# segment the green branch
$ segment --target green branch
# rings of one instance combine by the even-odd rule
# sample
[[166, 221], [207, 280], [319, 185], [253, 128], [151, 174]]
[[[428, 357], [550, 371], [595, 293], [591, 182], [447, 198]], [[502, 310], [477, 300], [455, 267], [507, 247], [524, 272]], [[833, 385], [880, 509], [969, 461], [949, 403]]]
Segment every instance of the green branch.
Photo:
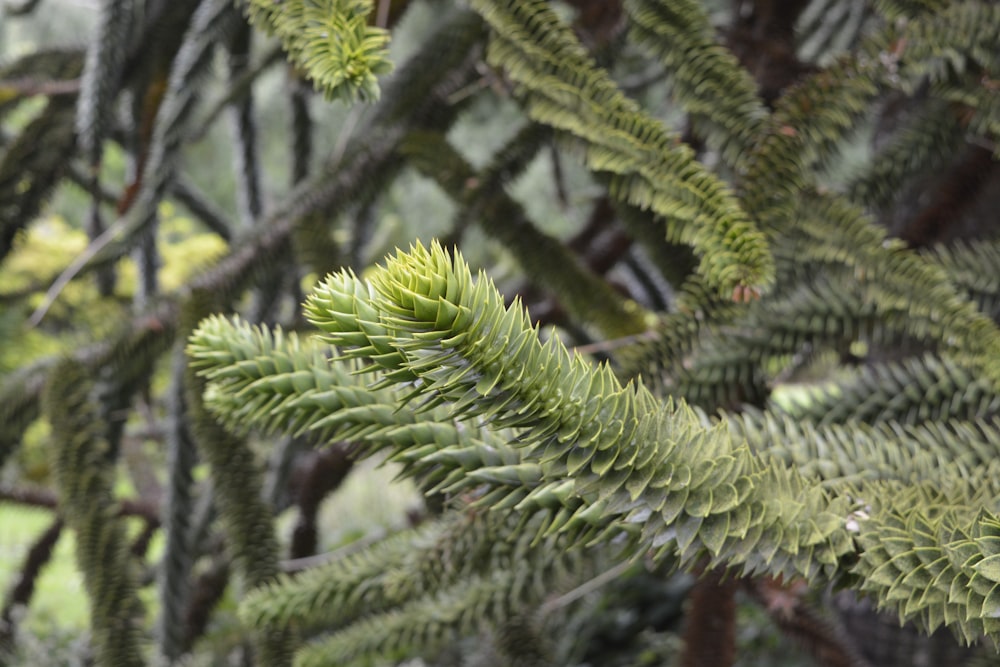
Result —
[[624, 4], [630, 19], [632, 36], [638, 44], [661, 59], [670, 75], [673, 93], [688, 112], [708, 126], [709, 140], [721, 146], [721, 150], [732, 165], [741, 169], [752, 149], [767, 113], [762, 101], [757, 93], [757, 85], [750, 73], [740, 65], [738, 59], [717, 41], [716, 32], [705, 9], [692, 0], [630, 0]]
[[[501, 242], [520, 264], [526, 274], [540, 286], [552, 291], [575, 319], [595, 326], [606, 337], [613, 338], [634, 334], [646, 329], [649, 315], [634, 301], [624, 298], [604, 279], [592, 271], [562, 242], [540, 230], [528, 217], [523, 208], [490, 173], [478, 173], [441, 134], [425, 132], [412, 133], [403, 144], [403, 152], [417, 169], [434, 178], [455, 201], [465, 205], [464, 215], [470, 216], [488, 236]], [[470, 188], [469, 183], [478, 184]]]
[[250, 21], [263, 23], [280, 38], [292, 61], [301, 68], [328, 99], [339, 98], [350, 100], [372, 101], [378, 99], [380, 94], [377, 76], [388, 73], [392, 68], [386, 49], [389, 38], [386, 30], [368, 25], [368, 19], [373, 7], [372, 0], [287, 0], [280, 2], [269, 0], [245, 0]]
[[[307, 316], [345, 356], [364, 359], [384, 373], [384, 380], [403, 383], [428, 406], [446, 402], [456, 415], [480, 416], [495, 426], [526, 428], [519, 444], [524, 462], [538, 464], [530, 480], [571, 481], [574, 495], [585, 502], [563, 528], [585, 534], [589, 528], [604, 530], [608, 518], [641, 525], [643, 542], [661, 553], [677, 553], [686, 561], [702, 555], [752, 571], [786, 572], [813, 576], [833, 565], [852, 548], [844, 523], [849, 512], [847, 500], [832, 500], [792, 470], [768, 467], [743, 444], [734, 445], [724, 427], [707, 429], [686, 405], [662, 404], [640, 385], [622, 386], [607, 366], [594, 368], [553, 338], [542, 344], [519, 303], [505, 310], [502, 297], [484, 276], [475, 282], [461, 257], [451, 258], [436, 244], [429, 251], [418, 245], [408, 254], [400, 253], [366, 283], [349, 273], [331, 274], [306, 302]], [[530, 505], [538, 500], [529, 492], [521, 502]], [[538, 493], [551, 493], [551, 486], [540, 485]]]
[[136, 594], [136, 576], [130, 558], [124, 524], [117, 516], [117, 506], [112, 493], [114, 482], [114, 458], [103, 432], [104, 423], [91, 396], [93, 384], [85, 367], [78, 362], [67, 360], [54, 367], [43, 397], [44, 408], [53, 428], [54, 452], [53, 471], [59, 491], [60, 510], [64, 513], [68, 525], [75, 530], [77, 539], [76, 555], [90, 603], [92, 640], [97, 664], [141, 667], [144, 663], [140, 644], [140, 621], [142, 606]]
[[[362, 359], [387, 382], [402, 383], [424, 405], [448, 404], [455, 415], [480, 416], [496, 426], [525, 428], [519, 443], [523, 463], [478, 475], [524, 491], [514, 508], [527, 509], [551, 502], [578, 509], [545, 533], [565, 531], [602, 540], [614, 526], [637, 528], [639, 541], [658, 556], [676, 554], [684, 565], [707, 555], [712, 563], [754, 572], [833, 578], [851, 573], [861, 577], [859, 588], [873, 592], [881, 605], [895, 607], [903, 618], [918, 618], [931, 630], [944, 621], [969, 640], [982, 634], [996, 638], [1000, 622], [1000, 554], [996, 516], [988, 489], [976, 491], [977, 474], [938, 493], [927, 483], [890, 482], [828, 493], [814, 480], [766, 455], [756, 455], [721, 424], [709, 429], [685, 404], [660, 403], [640, 385], [621, 385], [606, 366], [595, 368], [570, 353], [554, 338], [542, 344], [519, 303], [505, 310], [502, 298], [483, 275], [475, 282], [463, 261], [435, 245], [428, 250], [420, 246], [392, 258], [365, 283], [347, 271], [327, 277], [306, 303], [307, 316], [346, 357]], [[508, 507], [502, 496], [490, 495], [494, 506]]]
[[746, 299], [745, 287], [753, 291], [769, 287], [774, 279], [774, 267], [766, 239], [747, 216], [728, 187], [695, 160], [692, 151], [617, 88], [607, 71], [599, 68], [565, 23], [559, 20], [548, 3], [537, 0], [474, 0], [473, 4], [495, 31], [487, 54], [491, 63], [505, 69], [524, 95], [530, 117], [564, 132], [582, 143], [588, 168], [611, 175], [609, 190], [619, 200], [654, 212], [665, 219], [669, 238], [692, 246], [701, 259], [700, 270], [708, 283], [727, 298]]
[[[249, 589], [271, 582], [277, 576], [279, 547], [274, 528], [274, 519], [271, 507], [265, 503], [260, 491], [263, 487], [262, 472], [247, 442], [236, 437], [222, 427], [204, 405], [205, 381], [192, 366], [187, 366], [184, 379], [186, 401], [191, 423], [191, 430], [201, 453], [211, 469], [215, 498], [234, 559]], [[255, 638], [262, 664], [277, 666], [290, 664], [294, 635], [287, 630], [268, 630]], [[182, 309], [182, 327], [190, 327], [210, 309], [211, 300], [203, 290], [194, 291]]]
[[415, 478], [420, 486], [430, 492], [449, 489], [471, 468], [517, 463], [519, 459], [507, 443], [515, 434], [484, 430], [472, 424], [458, 424], [442, 409], [416, 414], [398, 409], [400, 395], [393, 388], [371, 389], [369, 378], [356, 374], [357, 364], [330, 362], [317, 346], [300, 340], [295, 334], [252, 326], [236, 317], [233, 321], [213, 316], [203, 321], [191, 337], [187, 351], [193, 367], [207, 382], [204, 393], [205, 406], [232, 432], [245, 433], [250, 429], [298, 436], [307, 435], [322, 445], [337, 439], [357, 442], [356, 456], [388, 451], [389, 458], [407, 465], [406, 474]]
[[[552, 518], [549, 511], [537, 511], [528, 515], [473, 510], [463, 507], [417, 529], [397, 533], [360, 552], [350, 553], [294, 577], [285, 576], [270, 586], [254, 591], [239, 607], [243, 621], [255, 627], [322, 627], [336, 630], [330, 637], [301, 651], [296, 658], [297, 666], [343, 664], [374, 655], [403, 657], [415, 644], [430, 652], [445, 643], [456, 630], [466, 633], [483, 625], [506, 623], [512, 614], [532, 609], [555, 590], [572, 588], [592, 577], [607, 560], [583, 549], [569, 549], [564, 538], [557, 536], [537, 541], [532, 538]], [[620, 555], [622, 549], [613, 546], [602, 553]]]

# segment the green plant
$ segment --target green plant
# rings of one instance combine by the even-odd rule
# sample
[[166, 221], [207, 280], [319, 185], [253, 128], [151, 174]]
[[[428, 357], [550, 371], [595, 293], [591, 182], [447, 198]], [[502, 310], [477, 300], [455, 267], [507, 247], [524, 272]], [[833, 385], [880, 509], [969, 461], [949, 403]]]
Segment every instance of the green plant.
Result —
[[[79, 558], [90, 597], [94, 655], [108, 664], [148, 661], [134, 589], [157, 577], [155, 652], [170, 663], [249, 651], [261, 664], [395, 664], [417, 655], [429, 664], [654, 664], [733, 665], [737, 598], [753, 600], [776, 628], [822, 665], [882, 662], [823, 610], [825, 587], [845, 588], [926, 632], [941, 627], [977, 649], [943, 661], [995, 659], [1000, 617], [1000, 519], [997, 515], [998, 254], [989, 223], [996, 202], [1000, 10], [988, 2], [764, 2], [726, 7], [691, 0], [398, 2], [248, 2], [248, 16], [277, 39], [262, 43], [229, 0], [170, 2], [148, 17], [121, 0], [106, 1], [88, 52], [40, 51], [10, 63], [0, 76], [0, 179], [0, 259], [16, 258], [47, 197], [64, 181], [79, 183], [92, 203], [84, 228], [89, 244], [50, 289], [30, 273], [1, 297], [15, 308], [0, 324], [14, 333], [0, 390], [0, 462], [21, 450], [26, 428], [46, 419], [55, 494], [21, 488], [14, 465], [6, 499], [53, 506], [79, 536]], [[409, 528], [340, 549], [313, 569], [320, 503], [364, 456], [386, 457], [413, 481], [427, 505]], [[157, 272], [161, 203], [180, 201], [227, 252], [174, 289]], [[159, 526], [146, 506], [114, 495], [111, 472], [144, 424], [163, 448], [162, 488], [146, 485], [165, 539], [162, 559], [146, 563], [145, 544]], [[222, 208], [192, 185], [194, 145], [225, 109], [232, 111], [236, 196]], [[256, 93], [282, 48], [289, 54], [287, 160], [262, 166]], [[301, 81], [312, 79], [328, 98], [376, 102], [317, 167], [312, 152], [318, 126]], [[374, 18], [395, 18], [404, 4], [430, 11], [432, 27], [381, 88], [374, 77], [388, 70], [387, 34]], [[406, 217], [418, 194], [393, 190], [420, 174], [448, 198], [442, 244]], [[72, 286], [94, 278], [84, 310], [109, 312], [72, 347], [60, 336], [74, 324]], [[562, 202], [567, 228], [544, 227], [531, 214], [543, 197]], [[103, 168], [109, 141], [133, 164], [125, 180]], [[147, 516], [144, 533], [125, 549], [122, 514]], [[293, 504], [297, 523], [289, 544], [278, 535], [278, 515]], [[38, 572], [55, 531], [28, 554], [22, 572]], [[276, 206], [265, 201], [281, 170], [292, 184]], [[30, 584], [5, 601], [3, 621], [31, 597]], [[220, 48], [227, 58], [221, 93], [209, 67]], [[469, 149], [461, 136], [489, 138], [490, 157]], [[402, 219], [424, 244], [377, 224]], [[552, 175], [527, 185], [517, 178], [541, 163]], [[376, 247], [409, 246], [376, 268]], [[321, 336], [303, 337], [302, 289], [311, 289], [303, 313]], [[122, 280], [126, 260], [135, 264], [135, 285]], [[197, 481], [198, 462], [207, 463], [209, 484]], [[521, 195], [544, 179], [546, 194]], [[151, 477], [130, 462], [133, 482]], [[238, 600], [237, 619], [220, 599]]]

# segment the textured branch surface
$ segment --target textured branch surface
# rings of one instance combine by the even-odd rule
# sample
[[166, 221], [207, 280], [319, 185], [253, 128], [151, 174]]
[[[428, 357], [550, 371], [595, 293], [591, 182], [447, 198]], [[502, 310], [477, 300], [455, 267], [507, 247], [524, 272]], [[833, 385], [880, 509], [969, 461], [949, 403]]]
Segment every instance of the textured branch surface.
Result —
[[[191, 420], [191, 429], [202, 455], [212, 470], [215, 499], [224, 523], [235, 561], [248, 586], [252, 588], [266, 584], [278, 574], [278, 544], [274, 529], [273, 513], [262, 497], [262, 474], [247, 443], [223, 429], [203, 404], [204, 381], [190, 365], [185, 372], [185, 397]], [[291, 663], [292, 635], [287, 630], [261, 632], [256, 641], [263, 664], [279, 666]], [[185, 309], [184, 318], [188, 326], [207, 310], [208, 297], [203, 291], [194, 292]]]
[[373, 0], [288, 0], [281, 2], [270, 0], [247, 0], [246, 5], [251, 21], [261, 21], [281, 39], [292, 60], [300, 67], [328, 99], [336, 97], [348, 99], [377, 100], [380, 92], [376, 76], [388, 73], [392, 66], [387, 57], [388, 31], [368, 24], [368, 16], [373, 8]]
[[367, 664], [373, 654], [383, 657], [402, 656], [415, 645], [431, 652], [451, 639], [456, 631], [466, 634], [488, 623], [503, 624], [513, 615], [536, 605], [555, 590], [571, 588], [594, 576], [596, 564], [603, 562], [580, 549], [568, 549], [559, 535], [536, 541], [533, 536], [548, 519], [546, 510], [525, 516], [519, 514], [458, 510], [416, 530], [400, 532], [363, 551], [347, 555], [294, 577], [285, 577], [250, 596], [241, 607], [241, 616], [254, 627], [315, 626], [338, 628], [330, 637], [305, 649], [297, 656], [296, 665]]
[[617, 88], [607, 71], [600, 68], [548, 4], [539, 0], [476, 1], [472, 3], [494, 30], [488, 54], [491, 62], [502, 67], [522, 89], [530, 115], [537, 121], [553, 127], [582, 142], [589, 168], [611, 175], [610, 192], [617, 199], [658, 213], [667, 223], [667, 235], [692, 246], [701, 257], [700, 269], [706, 280], [723, 294], [744, 299], [744, 287], [754, 292], [772, 285], [775, 268], [765, 239], [740, 206], [729, 187], [694, 160], [691, 150]]
[[[505, 310], [501, 296], [483, 275], [475, 282], [460, 256], [451, 258], [436, 244], [429, 251], [418, 245], [408, 254], [398, 254], [366, 284], [349, 273], [331, 275], [306, 303], [307, 315], [346, 356], [368, 360], [384, 374], [384, 380], [413, 388], [408, 398], [422, 397], [424, 406], [447, 403], [456, 415], [480, 415], [494, 426], [530, 428], [523, 437], [523, 457], [537, 466], [531, 474], [521, 467], [515, 477], [566, 480], [583, 505], [560, 528], [587, 531], [606, 527], [609, 517], [640, 525], [644, 542], [664, 553], [676, 551], [685, 559], [706, 552], [719, 561], [741, 565], [749, 571], [772, 570], [812, 575], [832, 564], [851, 546], [843, 527], [848, 505], [830, 499], [789, 470], [767, 468], [743, 445], [733, 445], [724, 429], [706, 429], [685, 405], [662, 404], [640, 385], [622, 386], [607, 366], [593, 368], [579, 356], [571, 355], [555, 337], [541, 344], [519, 302]], [[527, 494], [518, 506], [553, 501]], [[752, 553], [759, 540], [775, 547]], [[767, 496], [787, 498], [788, 506]]]
[[607, 367], [593, 368], [577, 356], [571, 356], [555, 337], [541, 344], [518, 303], [505, 310], [502, 299], [485, 276], [474, 282], [461, 257], [451, 258], [437, 245], [398, 254], [365, 283], [347, 271], [330, 276], [306, 302], [307, 316], [346, 357], [363, 359], [382, 375], [381, 384], [400, 383], [423, 407], [446, 403], [456, 415], [479, 415], [493, 425], [528, 429], [521, 438], [522, 464], [492, 468], [487, 476], [512, 488], [503, 496], [491, 495], [492, 506], [524, 508], [559, 505], [575, 510], [547, 527], [546, 534], [561, 531], [590, 536], [635, 525], [641, 543], [661, 554], [675, 553], [685, 562], [706, 554], [712, 563], [741, 567], [744, 571], [831, 577], [849, 570], [862, 577], [860, 588], [875, 593], [882, 604], [895, 606], [903, 617], [919, 617], [930, 629], [947, 622], [969, 640], [1000, 631], [994, 612], [1000, 609], [992, 593], [1000, 579], [999, 557], [992, 536], [998, 521], [987, 500], [992, 497], [979, 474], [940, 493], [925, 483], [846, 487], [832, 495], [775, 459], [756, 457], [724, 428], [706, 429], [686, 406], [660, 403], [641, 386], [621, 386]]
[[116, 519], [117, 505], [112, 496], [114, 460], [103, 432], [103, 423], [90, 394], [93, 386], [84, 367], [76, 361], [64, 361], [54, 369], [44, 396], [45, 411], [51, 421], [56, 448], [53, 464], [54, 475], [59, 488], [60, 504], [68, 525], [75, 530], [77, 539], [77, 559], [82, 572], [91, 607], [91, 634], [98, 665], [144, 666], [140, 643], [140, 623], [141, 605], [135, 593], [135, 576], [129, 558], [127, 537], [122, 523]]
[[114, 116], [113, 104], [119, 90], [122, 71], [124, 66], [132, 28], [134, 8], [134, 0], [105, 0], [101, 4], [97, 34], [90, 42], [83, 74], [76, 119], [80, 148], [91, 169], [96, 169], [100, 164], [103, 151], [103, 144]]
[[[566, 535], [569, 543], [599, 542], [623, 531], [636, 546], [691, 563], [705, 555], [711, 564], [757, 572], [827, 579], [860, 575], [859, 587], [931, 629], [945, 622], [969, 639], [996, 632], [991, 592], [996, 576], [989, 499], [995, 497], [996, 425], [900, 431], [895, 426], [822, 428], [750, 417], [713, 426], [683, 405], [659, 402], [642, 385], [621, 385], [607, 367], [594, 368], [552, 338], [542, 344], [519, 303], [508, 308], [485, 276], [474, 281], [463, 261], [434, 246], [396, 255], [364, 282], [348, 271], [329, 276], [306, 302], [307, 315], [341, 354], [330, 366], [323, 357], [236, 322], [208, 319], [194, 335], [189, 351], [210, 380], [209, 404], [229, 423], [287, 429], [339, 430], [364, 439], [372, 450], [390, 447], [393, 457], [436, 489], [479, 497], [477, 504], [495, 511], [548, 512], [535, 537]], [[447, 414], [517, 431], [516, 451], [466, 438]], [[432, 419], [393, 409], [402, 402], [413, 402]], [[919, 534], [902, 534], [900, 526], [924, 525]], [[953, 585], [973, 593], [956, 599]], [[367, 373], [376, 380], [374, 386], [359, 380]]]

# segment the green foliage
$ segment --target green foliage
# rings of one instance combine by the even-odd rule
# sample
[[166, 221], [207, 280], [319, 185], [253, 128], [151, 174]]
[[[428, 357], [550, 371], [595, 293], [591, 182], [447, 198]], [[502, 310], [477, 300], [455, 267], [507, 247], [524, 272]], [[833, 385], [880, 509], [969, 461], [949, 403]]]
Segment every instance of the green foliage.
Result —
[[[427, 133], [410, 133], [402, 148], [416, 168], [438, 180], [454, 199], [466, 205], [460, 216], [473, 216], [487, 235], [501, 242], [517, 259], [525, 271], [562, 295], [562, 299], [574, 318], [586, 323], [593, 323], [606, 337], [617, 337], [637, 333], [645, 328], [645, 316], [638, 304], [626, 301], [605, 281], [582, 265], [562, 243], [537, 229], [528, 219], [522, 207], [505, 192], [501, 175], [517, 168], [523, 143], [531, 145], [540, 132], [537, 126], [529, 126], [500, 151], [495, 160], [482, 174], [477, 174], [458, 152], [439, 135]], [[466, 193], [468, 183], [477, 183], [475, 190]]]
[[[417, 401], [422, 411], [444, 403], [455, 417], [479, 416], [491, 426], [518, 430], [519, 461], [465, 472], [467, 484], [449, 486], [449, 491], [485, 493], [486, 507], [536, 515], [541, 510], [559, 510], [535, 529], [534, 540], [564, 534], [571, 544], [598, 543], [621, 531], [638, 541], [632, 548], [693, 562], [700, 558], [744, 571], [834, 581], [858, 579], [857, 586], [896, 607], [902, 618], [917, 617], [931, 630], [943, 623], [955, 626], [968, 640], [996, 633], [990, 596], [994, 515], [984, 505], [991, 496], [996, 440], [988, 437], [972, 459], [958, 456], [948, 437], [928, 456], [926, 437], [909, 445], [885, 429], [861, 447], [856, 428], [841, 430], [843, 457], [797, 448], [808, 443], [834, 443], [833, 434], [797, 431], [783, 436], [795, 466], [782, 465], [770, 446], [756, 455], [721, 425], [709, 428], [685, 406], [659, 402], [641, 386], [621, 386], [606, 366], [592, 369], [553, 338], [541, 344], [518, 303], [507, 308], [485, 275], [474, 281], [461, 257], [451, 258], [437, 245], [399, 254], [364, 282], [347, 272], [329, 276], [306, 302], [307, 314], [344, 358], [366, 361], [361, 371], [378, 373], [376, 387], [399, 384], [407, 388], [400, 401]], [[245, 376], [245, 371], [216, 350], [236, 336], [215, 320], [194, 335], [191, 352], [211, 377]], [[288, 362], [274, 380], [285, 384], [288, 393], [308, 392], [314, 382], [307, 371], [291, 376]], [[858, 486], [866, 479], [840, 472], [844, 464], [878, 475], [872, 457], [884, 459], [889, 482]], [[302, 581], [277, 596], [326, 595], [319, 586], [333, 585], [327, 576], [322, 583]], [[251, 421], [266, 421], [282, 413], [272, 403], [250, 403]], [[901, 528], [922, 525], [920, 536], [900, 547]], [[309, 597], [306, 602], [274, 602], [274, 609], [321, 607]], [[236, 403], [216, 398], [212, 408], [231, 418]], [[274, 353], [249, 360], [256, 368], [283, 357]], [[437, 451], [415, 442], [412, 460]], [[806, 474], [827, 479], [824, 486], [812, 484]], [[927, 479], [908, 488], [890, 480], [912, 481]], [[329, 419], [318, 415], [306, 421], [318, 426]], [[362, 625], [351, 631], [371, 637]], [[296, 612], [278, 612], [285, 622]], [[940, 595], [927, 595], [931, 582]], [[533, 535], [524, 524], [517, 533]], [[961, 599], [953, 590], [971, 591]]]
[[661, 125], [620, 92], [606, 71], [600, 68], [545, 1], [473, 2], [494, 31], [489, 50], [490, 61], [501, 66], [522, 89], [529, 113], [535, 120], [550, 125], [581, 141], [588, 167], [611, 176], [609, 191], [616, 198], [643, 209], [651, 209], [668, 222], [668, 236], [692, 246], [702, 256], [701, 270], [708, 281], [726, 296], [741, 289], [761, 290], [773, 282], [773, 264], [762, 238], [723, 183], [697, 163], [686, 146], [677, 142]]
[[373, 101], [379, 98], [380, 92], [376, 76], [391, 72], [391, 64], [387, 57], [386, 49], [388, 34], [386, 30], [368, 25], [369, 15], [373, 8], [373, 0], [296, 0], [277, 2], [266, 0], [250, 0], [246, 4], [251, 21], [266, 23], [268, 29], [280, 38], [290, 57], [329, 99], [337, 97], [349, 100]]
[[[948, 360], [927, 356], [902, 363], [890, 363], [868, 366], [837, 380], [835, 384], [813, 392], [807, 392], [793, 399], [798, 405], [788, 410], [791, 416], [821, 423], [839, 423], [849, 419], [868, 422], [894, 421], [903, 424], [918, 424], [928, 422], [968, 421], [998, 414], [997, 396], [984, 381], [966, 369]], [[948, 395], [951, 399], [945, 403], [939, 399]]]
[[[40, 506], [53, 527], [30, 544], [0, 608], [0, 651], [30, 661], [44, 642], [22, 618], [63, 521], [75, 532], [93, 628], [88, 648], [98, 664], [399, 665], [418, 656], [427, 666], [693, 664], [703, 655], [753, 657], [754, 637], [781, 635], [821, 662], [860, 665], [870, 639], [837, 629], [825, 590], [842, 589], [925, 633], [946, 626], [927, 641], [978, 644], [978, 659], [995, 661], [1000, 635], [999, 497], [1000, 259], [995, 238], [1000, 11], [983, 0], [878, 2], [706, 3], [689, 0], [491, 0], [183, 1], [138, 4], [104, 0], [85, 51], [26, 43], [0, 73], [0, 501]], [[365, 471], [382, 461], [423, 501], [384, 522], [338, 487], [345, 477], [376, 499], [400, 493]], [[29, 1], [9, 17], [30, 36], [46, 20]], [[920, 662], [919, 652], [885, 639], [905, 665]], [[144, 516], [141, 532], [123, 530], [122, 513]], [[343, 112], [318, 98], [374, 103]], [[228, 140], [216, 122], [228, 114], [235, 125]], [[402, 247], [378, 267], [366, 259]]]
[[692, 116], [706, 126], [704, 130], [710, 140], [719, 145], [723, 153], [734, 167], [742, 168], [753, 146], [765, 116], [765, 110], [756, 90], [756, 84], [748, 72], [740, 66], [734, 55], [719, 44], [706, 12], [694, 2], [672, 2], [639, 0], [627, 3], [633, 39], [662, 59], [673, 81], [672, 91]]
[[[569, 500], [582, 499], [562, 526], [545, 526], [576, 534], [582, 540], [607, 527], [611, 517], [642, 522], [642, 542], [665, 551], [668, 544], [684, 559], [707, 553], [718, 560], [743, 565], [745, 570], [813, 574], [821, 566], [832, 565], [847, 547], [847, 535], [835, 531], [849, 511], [843, 503], [832, 503], [798, 477], [763, 467], [745, 448], [734, 446], [720, 429], [706, 430], [685, 406], [662, 405], [642, 387], [621, 386], [607, 366], [591, 370], [579, 356], [571, 356], [555, 337], [541, 345], [519, 305], [504, 311], [502, 299], [485, 278], [474, 284], [460, 256], [453, 261], [436, 245], [429, 252], [418, 245], [410, 255], [399, 255], [365, 284], [346, 274], [329, 276], [306, 303], [308, 316], [344, 354], [370, 361], [383, 372], [384, 382], [406, 383], [415, 387], [404, 399], [422, 398], [421, 407], [447, 402], [455, 415], [481, 415], [493, 426], [525, 429], [520, 438], [524, 463], [490, 473], [510, 486], [511, 497], [492, 497], [494, 506], [551, 502], [552, 482], [573, 487]], [[793, 538], [781, 519], [788, 506], [810, 508]], [[758, 540], [773, 546], [759, 555], [749, 555]], [[765, 488], [778, 499], [755, 498]]]
[[[278, 543], [274, 532], [272, 511], [260, 494], [261, 483], [259, 467], [255, 463], [253, 452], [246, 442], [225, 431], [206, 410], [203, 403], [204, 380], [198, 376], [193, 368], [188, 368], [184, 379], [187, 407], [191, 417], [191, 432], [203, 456], [211, 468], [215, 485], [215, 498], [232, 545], [233, 556], [247, 585], [253, 587], [263, 585], [277, 575]], [[290, 664], [291, 635], [285, 630], [262, 632], [256, 639], [261, 661], [274, 666]], [[186, 306], [185, 323], [196, 321], [208, 308], [207, 296], [197, 292]]]
[[45, 410], [52, 424], [55, 443], [53, 467], [60, 496], [60, 505], [68, 523], [77, 533], [77, 557], [91, 606], [90, 620], [95, 656], [100, 663], [127, 666], [144, 664], [139, 645], [138, 618], [141, 608], [135, 593], [135, 574], [131, 570], [123, 526], [116, 516], [112, 494], [112, 452], [102, 432], [104, 424], [90, 395], [93, 386], [79, 362], [67, 361], [55, 367], [44, 397]]
[[[297, 657], [296, 664], [305, 665], [369, 660], [371, 655], [404, 656], [414, 643], [432, 650], [480, 625], [484, 617], [503, 620], [555, 590], [583, 581], [594, 569], [579, 551], [565, 551], [563, 541], [555, 537], [545, 540], [542, 548], [532, 542], [533, 533], [546, 521], [545, 511], [525, 519], [516, 515], [473, 511], [453, 514], [417, 530], [400, 532], [369, 550], [335, 559], [299, 577], [285, 578], [249, 597], [240, 610], [245, 621], [262, 627], [292, 624], [299, 627], [345, 627], [324, 641], [309, 647]], [[511, 541], [500, 544], [494, 542], [495, 535], [517, 528], [520, 524], [529, 528]]]

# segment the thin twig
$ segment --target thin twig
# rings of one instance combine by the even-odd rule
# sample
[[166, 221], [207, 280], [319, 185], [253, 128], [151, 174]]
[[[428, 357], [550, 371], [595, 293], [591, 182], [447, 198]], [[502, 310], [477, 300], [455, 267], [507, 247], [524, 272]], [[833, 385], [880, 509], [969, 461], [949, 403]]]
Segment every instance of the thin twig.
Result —
[[613, 339], [611, 339], [574, 347], [573, 350], [581, 354], [591, 354], [610, 351], [639, 342], [650, 341], [656, 339], [656, 333], [652, 331], [648, 331], [640, 333]]
[[[55, 493], [47, 489], [32, 487], [16, 487], [0, 486], [0, 500], [12, 502], [23, 505], [53, 509], [58, 508], [59, 500]], [[124, 499], [119, 501], [118, 515], [123, 516], [136, 516], [141, 517], [150, 523], [159, 524], [159, 509], [154, 504], [139, 500]]]
[[112, 241], [119, 231], [125, 228], [127, 217], [121, 216], [93, 240], [67, 267], [56, 279], [46, 292], [41, 304], [36, 309], [26, 323], [28, 329], [36, 327], [41, 321], [64, 289], [91, 260]]
[[26, 96], [42, 95], [47, 96], [72, 95], [79, 93], [81, 83], [80, 79], [56, 80], [40, 80], [30, 77], [0, 80], [0, 88], [16, 92]]
[[386, 538], [386, 531], [378, 530], [367, 536], [333, 551], [300, 558], [283, 560], [280, 564], [281, 572], [293, 573], [319, 566], [329, 562], [335, 561], [362, 550]]
[[619, 577], [633, 565], [628, 561], [624, 561], [562, 595], [547, 601], [539, 608], [539, 615], [545, 616], [556, 610], [564, 607], [601, 588]]

